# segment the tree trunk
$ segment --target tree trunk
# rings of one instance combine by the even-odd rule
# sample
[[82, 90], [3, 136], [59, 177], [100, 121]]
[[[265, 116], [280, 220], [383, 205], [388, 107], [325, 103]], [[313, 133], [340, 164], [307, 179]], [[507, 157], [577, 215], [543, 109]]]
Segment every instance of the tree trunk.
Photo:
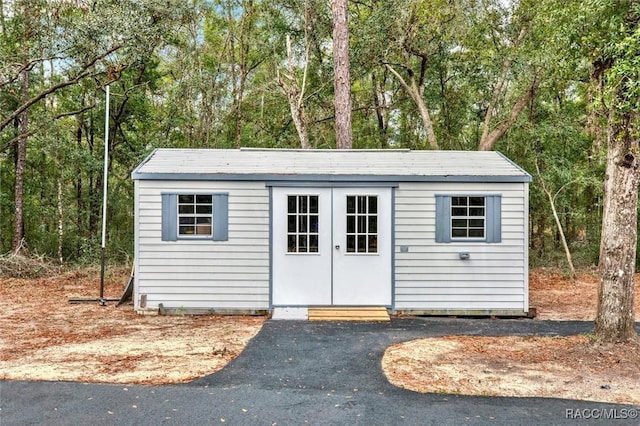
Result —
[[406, 81], [391, 65], [385, 64], [387, 69], [396, 77], [407, 92], [415, 102], [422, 120], [424, 129], [427, 135], [427, 140], [431, 149], [439, 149], [437, 139], [433, 127], [429, 112], [423, 97], [424, 87], [423, 85], [418, 85], [415, 80], [413, 74], [411, 75], [408, 84]]
[[352, 107], [350, 87], [349, 38], [347, 0], [331, 0], [331, 5], [333, 20], [333, 49], [335, 108], [336, 142], [336, 147], [340, 149], [352, 149], [352, 138], [351, 115]]
[[[576, 280], [577, 275], [573, 264], [572, 257], [558, 213], [555, 204], [555, 197], [547, 187], [542, 177], [537, 161], [535, 164], [539, 182], [540, 182], [543, 191], [547, 196], [551, 207], [553, 216], [557, 226], [557, 230], [566, 255], [567, 262], [571, 272], [571, 279]], [[563, 188], [561, 188], [560, 191], [556, 192], [556, 196], [557, 196]]]
[[533, 98], [539, 84], [539, 77], [535, 75], [533, 80], [527, 91], [512, 108], [509, 117], [501, 123], [493, 130], [486, 135], [484, 134], [480, 141], [479, 146], [479, 151], [486, 151], [493, 150], [498, 141], [513, 125], [522, 111]]
[[384, 91], [384, 87], [379, 91], [378, 83], [375, 72], [371, 73], [372, 87], [372, 93], [375, 107], [376, 115], [378, 126], [378, 131], [380, 139], [380, 145], [383, 149], [388, 147], [387, 126], [385, 122], [385, 118], [383, 112], [386, 107], [386, 101]]
[[[83, 215], [85, 207], [84, 208], [83, 193], [83, 183], [82, 179], [83, 173], [82, 166], [76, 163], [76, 180], [75, 184], [76, 194], [76, 236], [80, 237], [84, 236]], [[84, 112], [77, 115], [76, 142], [77, 153], [80, 153], [82, 149], [82, 143], [84, 123]], [[77, 257], [81, 257], [81, 243], [80, 245], [81, 238], [76, 238], [76, 253]], [[81, 100], [81, 105], [84, 109], [85, 103], [85, 97], [83, 93]]]
[[[15, 172], [15, 187], [14, 198], [15, 202], [14, 219], [14, 233], [12, 243], [12, 249], [17, 252], [22, 250], [23, 246], [24, 232], [24, 177], [26, 165], [27, 138], [28, 126], [28, 110], [24, 110], [20, 115], [20, 122], [19, 131], [21, 135], [17, 143], [16, 171]], [[23, 101], [28, 100], [29, 96], [29, 72], [26, 70], [21, 73], [21, 93]]]
[[306, 50], [305, 65], [302, 87], [299, 86], [295, 76], [295, 72], [294, 61], [289, 33], [286, 37], [286, 45], [288, 60], [288, 74], [285, 73], [286, 83], [277, 69], [277, 77], [278, 83], [287, 97], [290, 107], [291, 116], [298, 134], [301, 148], [306, 149], [311, 149], [309, 141], [305, 111], [303, 100], [304, 96], [308, 58], [308, 46]]
[[[488, 105], [483, 124], [483, 132], [480, 141], [484, 141], [488, 138], [490, 130], [490, 125], [500, 100], [504, 95], [503, 90], [506, 83], [511, 66], [512, 60], [508, 55], [503, 61], [501, 75], [493, 89], [492, 98]], [[514, 51], [517, 51], [521, 43], [528, 31], [526, 27], [521, 29], [519, 34], [513, 45]]]
[[604, 191], [604, 202], [599, 266], [600, 280], [598, 295], [597, 315], [595, 325], [595, 335], [598, 340], [606, 342], [615, 342], [628, 341], [637, 337], [634, 325], [634, 282], [637, 236], [637, 210], [639, 173], [638, 142], [630, 133], [632, 114], [626, 113], [619, 117], [613, 108], [609, 115], [607, 164]]
[[[63, 241], [64, 237], [63, 224], [64, 219], [63, 210], [63, 192], [62, 177], [60, 172], [57, 181], [57, 202], [58, 224], [58, 259], [60, 264], [63, 264]], [[59, 164], [60, 170], [62, 170], [62, 166]]]

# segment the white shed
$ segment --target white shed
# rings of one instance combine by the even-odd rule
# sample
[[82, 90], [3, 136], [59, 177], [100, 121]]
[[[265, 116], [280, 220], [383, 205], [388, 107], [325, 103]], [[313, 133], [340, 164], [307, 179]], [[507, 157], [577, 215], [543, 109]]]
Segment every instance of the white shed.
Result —
[[528, 311], [528, 184], [532, 177], [499, 152], [453, 151], [371, 150], [157, 149], [131, 173], [135, 183], [135, 266], [134, 307], [140, 311], [161, 307], [170, 311], [201, 313], [264, 313], [295, 312], [303, 317], [308, 307], [368, 306], [385, 307], [391, 312], [442, 315], [525, 315]]

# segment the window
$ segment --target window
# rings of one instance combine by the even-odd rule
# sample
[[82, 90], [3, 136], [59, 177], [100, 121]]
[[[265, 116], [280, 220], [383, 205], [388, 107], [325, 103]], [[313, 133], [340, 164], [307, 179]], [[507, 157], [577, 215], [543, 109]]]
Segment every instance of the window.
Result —
[[201, 194], [193, 193], [162, 193], [162, 241], [176, 241], [180, 239], [197, 239], [219, 241], [228, 241], [228, 193], [205, 193]]
[[178, 236], [187, 236], [210, 237], [213, 235], [212, 228], [213, 198], [211, 194], [203, 195], [190, 194], [188, 195], [178, 195]]
[[477, 238], [484, 239], [485, 235], [485, 197], [469, 196], [455, 196], [451, 198], [451, 239], [464, 238]]
[[378, 200], [376, 195], [359, 195], [357, 196], [347, 196], [346, 227], [346, 231], [347, 253], [377, 253], [378, 234], [377, 229], [378, 214], [377, 210], [378, 206]]
[[436, 242], [447, 243], [459, 241], [497, 243], [501, 242], [501, 195], [443, 195], [437, 194], [436, 199]]
[[316, 195], [289, 195], [287, 198], [287, 251], [290, 253], [317, 253], [319, 244], [319, 197]]

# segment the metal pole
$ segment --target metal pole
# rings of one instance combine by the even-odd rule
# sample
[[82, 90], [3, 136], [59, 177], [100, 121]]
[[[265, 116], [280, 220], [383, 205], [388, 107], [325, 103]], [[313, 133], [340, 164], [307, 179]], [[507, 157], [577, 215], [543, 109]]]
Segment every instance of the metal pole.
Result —
[[101, 262], [100, 285], [99, 305], [105, 306], [106, 302], [104, 298], [104, 286], [105, 264], [106, 232], [107, 197], [108, 183], [108, 166], [109, 120], [110, 86], [106, 85], [105, 120], [104, 154], [103, 186], [103, 195], [102, 218], [102, 229], [101, 252]]

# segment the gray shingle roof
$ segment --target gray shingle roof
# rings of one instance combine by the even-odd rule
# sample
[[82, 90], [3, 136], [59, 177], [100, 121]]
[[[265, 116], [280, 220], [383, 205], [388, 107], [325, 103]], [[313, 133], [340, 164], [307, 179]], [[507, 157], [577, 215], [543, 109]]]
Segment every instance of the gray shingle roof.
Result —
[[531, 181], [530, 175], [499, 152], [487, 151], [421, 151], [399, 150], [291, 150], [269, 149], [157, 149], [132, 172], [132, 179], [193, 180], [287, 180], [378, 181], [388, 180], [403, 181]]

